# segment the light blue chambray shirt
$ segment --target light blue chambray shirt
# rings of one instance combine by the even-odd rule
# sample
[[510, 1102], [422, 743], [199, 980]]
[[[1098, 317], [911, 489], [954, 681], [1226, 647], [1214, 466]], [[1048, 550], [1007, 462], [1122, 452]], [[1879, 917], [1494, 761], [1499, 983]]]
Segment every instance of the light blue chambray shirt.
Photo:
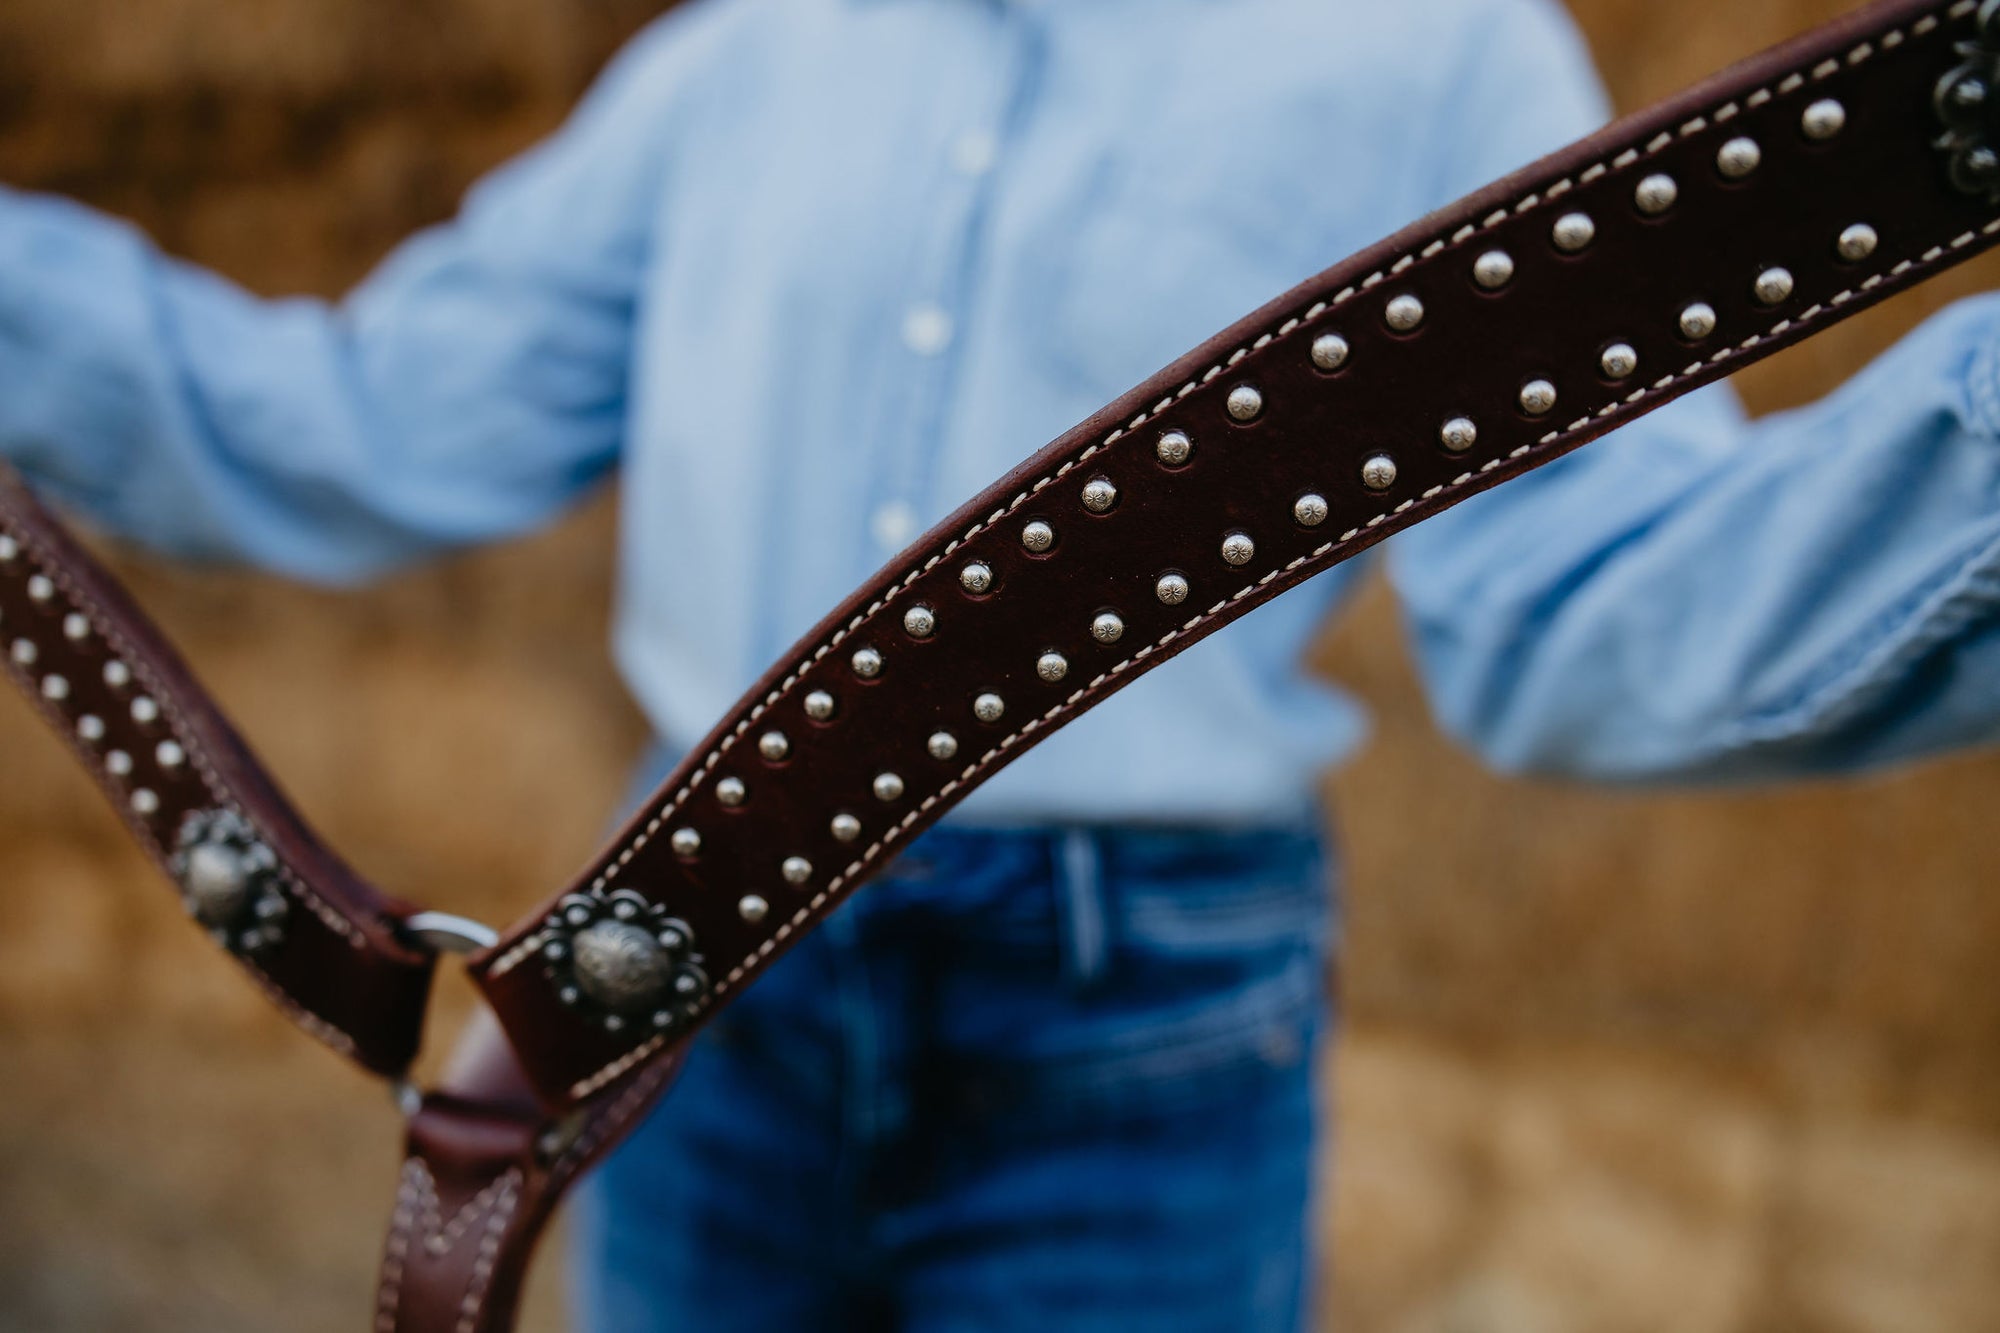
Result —
[[[1407, 220], [1596, 125], [1604, 112], [1584, 48], [1550, 0], [698, 0], [636, 39], [560, 135], [479, 186], [456, 221], [412, 240], [343, 304], [262, 301], [161, 256], [127, 227], [58, 201], [0, 193], [0, 446], [61, 500], [119, 532], [173, 553], [245, 560], [315, 579], [349, 580], [429, 552], [531, 529], [622, 466], [624, 491], [615, 653], [630, 686], [668, 744], [691, 745], [754, 676], [871, 570], [1005, 468], [1237, 315]], [[1856, 766], [1993, 737], [2000, 714], [2000, 303], [1981, 299], [1942, 315], [1833, 400], [1751, 426], [1725, 391], [1697, 396], [1399, 539], [1390, 560], [1440, 716], [1500, 765], [1618, 777], [1740, 777]], [[1300, 669], [1302, 645], [1356, 581], [1353, 564], [1277, 602], [1144, 679], [998, 776], [968, 806], [985, 819], [1262, 819], [1305, 806], [1315, 774], [1359, 744], [1359, 710]]]

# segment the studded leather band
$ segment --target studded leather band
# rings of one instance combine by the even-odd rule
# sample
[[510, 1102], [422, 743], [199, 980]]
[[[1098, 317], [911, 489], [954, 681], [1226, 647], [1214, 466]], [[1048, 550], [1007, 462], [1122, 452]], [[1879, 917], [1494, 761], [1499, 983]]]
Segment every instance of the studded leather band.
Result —
[[[819, 625], [753, 688], [571, 889], [475, 963], [474, 972], [550, 1106], [573, 1106], [682, 1040], [896, 851], [1004, 764], [1111, 693], [1254, 607], [1431, 514], [1551, 459], [1990, 245], [1999, 229], [1985, 116], [1969, 73], [1944, 97], [1939, 82], [1978, 49], [1975, 4], [1885, 0], [1561, 151], [1314, 278], [1197, 349], [1045, 449], [952, 515]], [[1940, 103], [1956, 129], [1940, 147]]]

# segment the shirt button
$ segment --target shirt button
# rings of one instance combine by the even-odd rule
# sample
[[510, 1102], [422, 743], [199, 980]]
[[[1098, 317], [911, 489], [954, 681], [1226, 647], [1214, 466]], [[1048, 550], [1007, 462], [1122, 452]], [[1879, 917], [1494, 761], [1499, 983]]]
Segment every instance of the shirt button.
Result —
[[902, 337], [909, 350], [921, 356], [934, 356], [943, 352], [951, 343], [954, 331], [953, 319], [945, 310], [935, 304], [925, 303], [910, 308], [905, 315], [902, 326]]
[[892, 500], [881, 505], [872, 512], [870, 522], [871, 532], [879, 546], [888, 552], [901, 551], [917, 534], [919, 520], [914, 508], [905, 500]]
[[977, 178], [991, 170], [997, 158], [998, 146], [993, 135], [985, 131], [976, 130], [963, 133], [954, 140], [950, 148], [949, 157], [951, 166], [963, 175]]

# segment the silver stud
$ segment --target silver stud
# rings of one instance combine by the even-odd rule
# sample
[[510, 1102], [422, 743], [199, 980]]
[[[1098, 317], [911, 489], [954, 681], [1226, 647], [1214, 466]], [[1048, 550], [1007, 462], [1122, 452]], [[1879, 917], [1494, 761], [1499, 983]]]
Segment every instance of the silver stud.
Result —
[[832, 694], [824, 690], [814, 690], [806, 696], [803, 704], [804, 710], [809, 718], [816, 721], [826, 721], [832, 718], [836, 710], [836, 700]]
[[54, 599], [56, 591], [55, 583], [45, 575], [35, 574], [27, 580], [26, 588], [30, 599], [38, 604], [45, 604]]
[[1496, 249], [1482, 253], [1474, 263], [1473, 272], [1474, 280], [1481, 288], [1491, 291], [1503, 287], [1512, 280], [1515, 272], [1515, 263], [1506, 251]]
[[1440, 430], [1440, 441], [1447, 450], [1454, 453], [1462, 453], [1471, 449], [1477, 442], [1478, 434], [1476, 423], [1465, 417], [1455, 417], [1445, 422]]
[[907, 634], [914, 638], [921, 639], [931, 636], [936, 629], [936, 616], [929, 606], [917, 603], [906, 610], [903, 617], [903, 625]]
[[1068, 675], [1069, 665], [1066, 658], [1059, 652], [1047, 651], [1037, 659], [1036, 666], [1037, 675], [1043, 682], [1052, 684], [1061, 682]]
[[38, 647], [33, 641], [26, 639], [16, 639], [11, 646], [11, 658], [16, 665], [24, 668], [33, 666], [39, 657]]
[[1679, 316], [1678, 325], [1681, 335], [1690, 340], [1701, 340], [1711, 335], [1717, 327], [1717, 315], [1712, 306], [1702, 302], [1696, 302], [1686, 307]]
[[747, 797], [747, 787], [741, 779], [733, 776], [723, 778], [717, 782], [715, 790], [718, 802], [726, 807], [734, 808], [742, 805]]
[[141, 725], [150, 725], [158, 720], [160, 712], [159, 706], [151, 697], [141, 695], [131, 701], [130, 712], [133, 721]]
[[1525, 384], [1520, 391], [1519, 400], [1522, 410], [1530, 415], [1537, 416], [1543, 415], [1552, 410], [1557, 402], [1557, 391], [1554, 385], [1545, 379], [1536, 379]]
[[781, 875], [788, 884], [795, 886], [803, 885], [810, 880], [812, 873], [812, 864], [808, 859], [798, 856], [791, 856], [784, 859], [781, 865]]
[[698, 855], [702, 846], [702, 837], [697, 829], [690, 827], [682, 827], [674, 831], [670, 838], [670, 845], [675, 854], [684, 857], [692, 857]]
[[65, 617], [63, 623], [63, 632], [66, 638], [72, 642], [82, 642], [89, 637], [91, 630], [90, 622], [83, 614], [72, 612]]
[[1293, 512], [1296, 521], [1301, 525], [1307, 527], [1317, 527], [1326, 520], [1330, 513], [1330, 506], [1325, 498], [1315, 493], [1308, 493], [1295, 501]]
[[1761, 164], [1761, 149], [1755, 140], [1747, 137], [1739, 137], [1727, 140], [1717, 152], [1717, 168], [1726, 179], [1740, 180], [1755, 172]]
[[997, 693], [987, 692], [977, 696], [973, 705], [974, 716], [981, 722], [990, 723], [998, 722], [1004, 714], [1005, 708], [1004, 700]]
[[0, 535], [0, 564], [12, 564], [18, 557], [20, 549], [17, 541], [10, 536]]
[[115, 690], [123, 690], [132, 683], [132, 673], [128, 665], [116, 659], [106, 662], [102, 670], [103, 679], [106, 685]]
[[1384, 491], [1394, 485], [1398, 475], [1397, 465], [1392, 458], [1385, 454], [1378, 454], [1365, 461], [1361, 470], [1362, 481], [1369, 490]]
[[1759, 274], [1753, 286], [1754, 298], [1762, 305], [1773, 306], [1790, 299], [1795, 289], [1795, 282], [1792, 274], [1784, 267], [1772, 267]]
[[857, 650], [852, 654], [850, 661], [854, 674], [861, 679], [873, 679], [880, 675], [883, 668], [883, 660], [881, 654], [873, 648], [865, 647]]
[[1108, 478], [1099, 477], [1091, 480], [1082, 488], [1081, 499], [1083, 506], [1092, 513], [1101, 514], [1108, 512], [1115, 505], [1118, 495], [1117, 488]]
[[1226, 563], [1239, 567], [1248, 563], [1255, 557], [1255, 544], [1248, 534], [1241, 532], [1233, 532], [1226, 535], [1221, 545], [1221, 554]]
[[1184, 465], [1191, 455], [1192, 447], [1191, 439], [1184, 431], [1170, 430], [1162, 433], [1156, 445], [1156, 455], [1163, 464], [1172, 467]]
[[771, 762], [781, 761], [788, 757], [791, 748], [789, 740], [781, 731], [773, 730], [765, 733], [758, 739], [758, 749], [761, 756]]
[[860, 820], [851, 814], [843, 812], [835, 815], [830, 823], [830, 833], [840, 843], [850, 843], [858, 839], [863, 830]]
[[1093, 639], [1102, 644], [1111, 644], [1117, 642], [1125, 633], [1125, 625], [1121, 617], [1115, 612], [1106, 611], [1098, 614], [1092, 621], [1091, 630]]
[[179, 769], [185, 761], [186, 755], [181, 745], [172, 740], [163, 740], [157, 746], [155, 752], [156, 761], [162, 769], [171, 771]]
[[1587, 214], [1577, 212], [1563, 215], [1554, 223], [1551, 234], [1553, 242], [1558, 249], [1566, 253], [1574, 254], [1586, 248], [1594, 241], [1596, 234], [1594, 222]]
[[1425, 309], [1421, 300], [1413, 294], [1406, 293], [1395, 297], [1385, 307], [1384, 318], [1389, 328], [1398, 332], [1408, 332], [1414, 330], [1422, 323], [1425, 316]]
[[1837, 242], [1837, 253], [1842, 260], [1850, 263], [1863, 261], [1873, 255], [1879, 243], [1879, 238], [1875, 229], [1867, 224], [1857, 223], [1848, 227], [1841, 232]]
[[941, 761], [947, 761], [955, 758], [959, 750], [959, 742], [950, 732], [939, 731], [932, 734], [927, 741], [927, 751], [934, 758]]
[[1846, 114], [1844, 106], [1837, 100], [1829, 98], [1813, 102], [1802, 112], [1801, 127], [1806, 137], [1815, 141], [1825, 141], [1839, 134], [1846, 124]]
[[1025, 525], [1021, 534], [1021, 542], [1025, 549], [1032, 553], [1044, 553], [1051, 549], [1055, 542], [1055, 531], [1046, 521], [1034, 520]]
[[1638, 354], [1631, 345], [1623, 343], [1615, 343], [1605, 349], [1600, 358], [1600, 368], [1606, 377], [1613, 380], [1623, 380], [1635, 372], [1638, 365]]
[[967, 593], [978, 594], [986, 592], [993, 586], [994, 578], [991, 568], [982, 562], [972, 562], [963, 567], [959, 576], [961, 586]]
[[1657, 173], [1644, 177], [1635, 188], [1634, 199], [1640, 211], [1648, 215], [1659, 215], [1671, 208], [1678, 200], [1678, 186], [1672, 177], [1663, 173]]
[[892, 802], [898, 799], [904, 794], [905, 786], [903, 779], [895, 772], [883, 772], [875, 777], [872, 784], [872, 790], [877, 799], [886, 802]]
[[160, 805], [159, 796], [149, 789], [141, 788], [133, 791], [130, 798], [130, 805], [134, 812], [142, 816], [150, 816], [158, 812]]
[[106, 734], [106, 728], [102, 719], [95, 715], [83, 715], [77, 720], [76, 729], [79, 737], [85, 741], [93, 744], [102, 741]]
[[1261, 392], [1249, 384], [1239, 384], [1230, 390], [1226, 400], [1226, 408], [1231, 418], [1239, 422], [1247, 422], [1256, 418], [1262, 411], [1264, 404]]
[[1171, 606], [1183, 603], [1190, 593], [1190, 585], [1184, 577], [1174, 572], [1162, 576], [1157, 580], [1155, 590], [1157, 599], [1164, 604]]
[[1313, 364], [1320, 370], [1330, 372], [1340, 369], [1348, 359], [1351, 349], [1347, 341], [1338, 334], [1326, 333], [1316, 338], [1311, 345], [1310, 354]]
[[768, 915], [769, 905], [760, 895], [745, 895], [739, 902], [738, 910], [742, 919], [751, 924], [761, 923]]
[[114, 750], [107, 753], [105, 760], [105, 769], [114, 776], [123, 777], [129, 775], [133, 770], [133, 760], [129, 753], [121, 750]]
[[41, 691], [44, 698], [52, 702], [60, 702], [67, 699], [70, 693], [70, 686], [66, 678], [60, 675], [51, 675], [42, 680]]

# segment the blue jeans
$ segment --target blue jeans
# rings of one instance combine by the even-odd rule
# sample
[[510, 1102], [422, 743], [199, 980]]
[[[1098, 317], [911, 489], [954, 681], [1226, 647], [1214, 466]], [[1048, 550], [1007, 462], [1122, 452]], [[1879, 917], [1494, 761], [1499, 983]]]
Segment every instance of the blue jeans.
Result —
[[1314, 830], [962, 829], [934, 829], [727, 1009], [697, 1043], [678, 1088], [583, 1190], [576, 1210], [578, 1327], [596, 1333], [894, 1330], [898, 1333], [1057, 1333], [1140, 1328], [1168, 1333], [1297, 1333], [1306, 1315], [1314, 1103], [1311, 1053], [1325, 1024], [1331, 910], [1325, 850]]

